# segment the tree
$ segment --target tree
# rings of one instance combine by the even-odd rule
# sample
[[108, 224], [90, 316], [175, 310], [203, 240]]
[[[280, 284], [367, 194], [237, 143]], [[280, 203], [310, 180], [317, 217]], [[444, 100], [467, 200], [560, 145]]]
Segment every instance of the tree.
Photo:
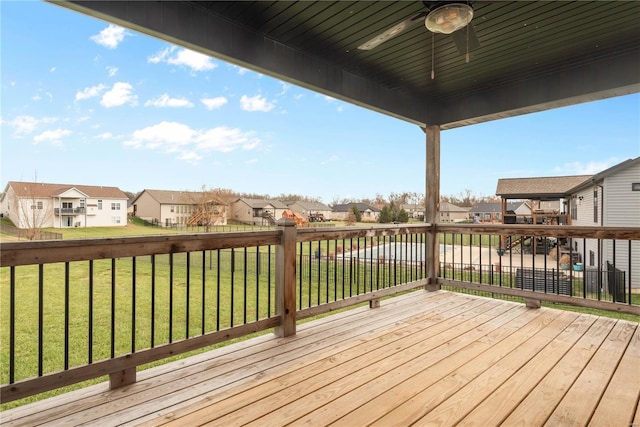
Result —
[[358, 208], [357, 205], [353, 205], [351, 209], [351, 210], [354, 215], [355, 219], [357, 222], [361, 222], [362, 218], [362, 214]]
[[195, 212], [193, 212], [187, 224], [191, 226], [196, 225], [203, 226], [206, 232], [210, 232], [213, 225], [222, 225], [226, 223], [227, 210], [230, 203], [236, 194], [232, 190], [218, 188], [214, 189], [208, 189], [204, 184], [200, 192], [191, 192], [187, 193], [189, 198], [188, 203], [195, 205]]
[[383, 224], [385, 223], [389, 223], [393, 221], [393, 219], [391, 211], [388, 205], [385, 205], [381, 210], [378, 218], [378, 222]]
[[14, 203], [20, 213], [18, 217], [18, 227], [26, 230], [26, 238], [29, 240], [38, 240], [42, 231], [46, 224], [53, 221], [51, 217], [53, 210], [51, 204], [51, 199], [37, 196], [37, 176], [33, 184], [27, 187], [27, 198], [14, 198], [11, 203]]

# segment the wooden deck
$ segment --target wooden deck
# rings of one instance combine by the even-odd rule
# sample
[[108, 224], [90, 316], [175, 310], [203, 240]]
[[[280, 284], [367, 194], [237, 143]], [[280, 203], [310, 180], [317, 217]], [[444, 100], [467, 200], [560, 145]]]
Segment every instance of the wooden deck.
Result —
[[378, 309], [360, 308], [300, 325], [297, 336], [281, 339], [269, 334], [139, 373], [137, 384], [109, 392], [105, 383], [1, 413], [1, 425], [96, 425], [204, 425], [229, 426], [250, 424], [256, 426], [305, 425], [378, 426], [403, 425], [522, 425], [526, 426], [549, 425], [640, 426], [640, 328], [638, 323], [550, 309], [529, 309], [520, 304], [453, 293], [420, 291], [383, 301]]

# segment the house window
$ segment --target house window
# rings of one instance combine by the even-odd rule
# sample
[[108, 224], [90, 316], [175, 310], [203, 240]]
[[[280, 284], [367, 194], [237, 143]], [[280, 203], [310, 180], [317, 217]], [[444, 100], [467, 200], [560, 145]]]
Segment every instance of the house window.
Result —
[[597, 189], [594, 190], [593, 199], [593, 207], [594, 219], [594, 223], [598, 224], [598, 193]]
[[170, 208], [170, 212], [173, 213], [174, 213], [175, 209], [175, 206], [172, 205]]
[[73, 207], [73, 203], [71, 202], [62, 202], [62, 208], [65, 209], [72, 209]]
[[571, 219], [573, 220], [577, 220], [577, 206], [575, 202], [571, 204]]
[[98, 200], [97, 203], [97, 208], [98, 210], [102, 210], [102, 200]]
[[42, 210], [43, 208], [43, 203], [42, 201], [38, 201], [37, 204], [37, 209]]
[[594, 266], [595, 264], [595, 254], [593, 250], [590, 250], [589, 253], [589, 264], [590, 266]]
[[119, 216], [116, 216], [112, 217], [112, 223], [115, 224], [120, 224], [121, 222], [121, 220]]
[[111, 205], [111, 210], [120, 210], [120, 203], [118, 202], [112, 202]]

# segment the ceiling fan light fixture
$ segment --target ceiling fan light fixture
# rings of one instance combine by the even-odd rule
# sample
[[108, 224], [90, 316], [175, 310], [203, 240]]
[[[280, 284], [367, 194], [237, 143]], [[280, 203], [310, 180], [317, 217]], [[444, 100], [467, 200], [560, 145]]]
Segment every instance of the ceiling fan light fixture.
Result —
[[425, 20], [425, 26], [430, 31], [436, 33], [450, 34], [468, 25], [471, 21], [473, 17], [473, 9], [468, 5], [460, 3], [454, 3], [450, 4], [444, 5], [430, 11]]

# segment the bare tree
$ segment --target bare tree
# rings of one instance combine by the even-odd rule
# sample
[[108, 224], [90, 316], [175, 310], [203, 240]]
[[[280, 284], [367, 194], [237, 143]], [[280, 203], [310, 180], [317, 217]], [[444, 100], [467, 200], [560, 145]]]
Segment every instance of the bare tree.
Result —
[[216, 225], [224, 225], [228, 208], [235, 195], [233, 191], [226, 189], [219, 188], [213, 189], [207, 188], [204, 184], [200, 192], [190, 192], [186, 193], [190, 200], [186, 201], [195, 207], [195, 211], [189, 219], [186, 225], [193, 226], [197, 225], [205, 227], [205, 232], [210, 232], [212, 227]]
[[34, 181], [33, 185], [27, 185], [27, 198], [17, 198], [12, 201], [19, 212], [18, 227], [26, 230], [26, 236], [28, 240], [38, 240], [45, 225], [50, 222], [53, 211], [52, 202], [50, 198], [40, 197], [37, 193], [37, 182]]

